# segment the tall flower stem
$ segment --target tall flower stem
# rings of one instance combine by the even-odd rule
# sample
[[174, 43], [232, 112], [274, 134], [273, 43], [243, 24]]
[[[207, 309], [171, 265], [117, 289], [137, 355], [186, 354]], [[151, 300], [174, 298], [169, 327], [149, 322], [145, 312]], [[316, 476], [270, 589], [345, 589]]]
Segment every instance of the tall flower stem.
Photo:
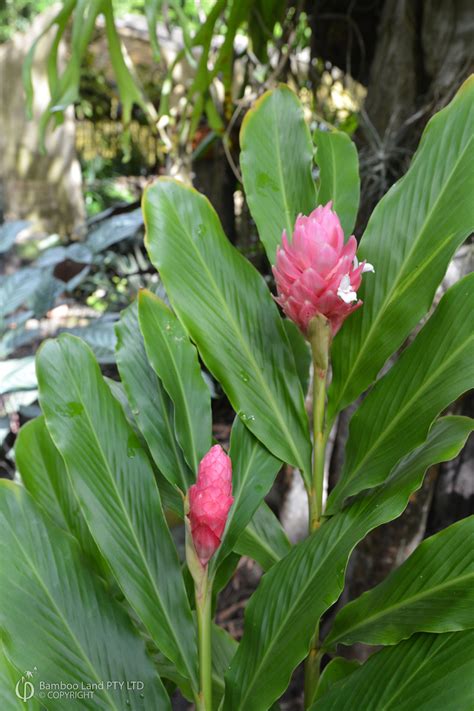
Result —
[[195, 586], [196, 609], [198, 628], [199, 665], [200, 673], [200, 689], [197, 707], [198, 711], [212, 711], [212, 668], [211, 645], [211, 617], [212, 595], [212, 582], [208, 576], [208, 570], [206, 565], [202, 578]]
[[[313, 368], [313, 455], [311, 488], [309, 494], [309, 522], [310, 534], [320, 527], [323, 513], [323, 495], [326, 440], [325, 427], [326, 386], [329, 361], [329, 353], [331, 338], [331, 330], [329, 321], [323, 315], [316, 315], [310, 322], [308, 332], [312, 352]], [[318, 622], [305, 665], [305, 707], [308, 708], [311, 704], [319, 681], [321, 654], [319, 647], [319, 624]]]
[[326, 439], [325, 430], [326, 383], [329, 364], [329, 354], [331, 339], [331, 329], [329, 320], [322, 315], [316, 315], [310, 322], [308, 332], [311, 347], [313, 364], [313, 449], [312, 480], [309, 503], [310, 513], [310, 532], [316, 530], [320, 525], [323, 509], [322, 502], [323, 496], [324, 474]]

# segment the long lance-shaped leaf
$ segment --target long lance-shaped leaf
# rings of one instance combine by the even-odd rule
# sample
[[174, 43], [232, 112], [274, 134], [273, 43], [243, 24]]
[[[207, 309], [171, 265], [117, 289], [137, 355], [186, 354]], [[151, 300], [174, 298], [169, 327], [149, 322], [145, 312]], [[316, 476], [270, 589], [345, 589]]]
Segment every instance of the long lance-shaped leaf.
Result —
[[318, 193], [318, 204], [325, 204], [332, 200], [332, 206], [339, 217], [346, 237], [352, 234], [356, 219], [359, 205], [360, 187], [358, 156], [355, 145], [348, 135], [339, 131], [325, 131], [317, 130], [314, 135], [317, 148], [316, 159], [320, 172], [320, 185]]
[[264, 571], [268, 570], [291, 550], [291, 544], [280, 522], [266, 503], [262, 503], [255, 513], [251, 521], [239, 537], [233, 549], [236, 553], [250, 557], [258, 563]]
[[174, 314], [164, 302], [149, 291], [144, 290], [139, 293], [139, 320], [148, 358], [174, 405], [175, 432], [189, 466], [196, 474], [200, 461], [211, 447], [211, 405], [210, 390], [203, 378], [196, 351], [187, 334]]
[[328, 499], [326, 511], [331, 514], [339, 508], [346, 497], [382, 482], [396, 463], [408, 452], [423, 442], [434, 418], [461, 394], [474, 385], [474, 361], [473, 355], [474, 335], [474, 273], [460, 281], [446, 293], [435, 312], [410, 346], [388, 373], [376, 385], [354, 415], [350, 423], [345, 462], [340, 480]]
[[300, 468], [308, 482], [311, 453], [307, 418], [294, 360], [278, 310], [263, 279], [253, 267], [226, 239], [216, 213], [205, 197], [174, 180], [160, 178], [146, 191], [143, 204], [146, 226], [146, 241], [151, 260], [159, 271], [174, 310], [196, 344], [207, 367], [221, 383], [232, 405], [246, 426], [275, 456]]
[[101, 557], [94, 540], [91, 535], [72, 488], [63, 459], [55, 446], [47, 429], [44, 417], [40, 416], [24, 425], [19, 432], [15, 445], [16, 462], [24, 484], [34, 500], [45, 511], [56, 524], [73, 535], [87, 554], [101, 566]]
[[58, 339], [47, 341], [37, 354], [37, 370], [41, 404], [50, 434], [65, 462], [73, 487], [90, 530], [130, 603], [146, 626], [158, 648], [175, 663], [179, 671], [196, 682], [196, 644], [191, 614], [175, 548], [164, 517], [159, 494], [150, 463], [137, 436], [128, 423], [121, 407], [112, 395], [88, 346], [74, 336], [62, 335]]
[[245, 117], [240, 134], [240, 163], [247, 202], [258, 229], [259, 235], [271, 264], [275, 264], [276, 248], [280, 245], [283, 229], [291, 239], [295, 220], [299, 213], [308, 214], [316, 207], [316, 192], [312, 174], [312, 157], [313, 151], [310, 133], [304, 119], [303, 108], [297, 96], [286, 86], [281, 86], [262, 95]]
[[223, 542], [210, 564], [212, 568], [216, 567], [234, 547], [240, 535], [244, 530], [270, 489], [281, 466], [281, 461], [277, 459], [262, 445], [242, 423], [237, 417], [232, 428], [229, 454], [232, 461], [232, 481], [234, 501], [230, 511]]
[[15, 667], [7, 657], [1, 643], [0, 646], [0, 708], [10, 711], [41, 711], [38, 700], [33, 697], [29, 698], [33, 689], [25, 684], [27, 681], [30, 685], [33, 681], [25, 676], [25, 672], [30, 670], [20, 670]]
[[149, 363], [146, 353], [142, 334], [140, 330], [138, 318], [138, 304], [135, 302], [122, 312], [120, 320], [116, 326], [117, 341], [116, 348], [117, 366], [136, 420], [151, 452], [153, 458], [160, 471], [170, 483], [185, 491], [195, 478], [185, 461], [182, 451], [177, 442], [174, 426], [174, 407], [160, 380]]
[[355, 660], [350, 660], [340, 657], [334, 657], [329, 663], [322, 672], [314, 696], [314, 701], [324, 694], [337, 682], [354, 672], [361, 664]]
[[436, 290], [456, 249], [474, 228], [474, 173], [472, 166], [474, 159], [474, 76], [465, 82], [450, 105], [433, 117], [429, 123], [407, 174], [391, 189], [374, 210], [360, 244], [359, 257], [375, 265], [375, 278], [364, 280], [359, 294], [365, 305], [349, 318], [335, 339], [332, 350], [333, 380], [328, 401], [328, 416], [331, 421], [338, 411], [358, 397], [375, 379], [385, 362], [397, 349], [431, 305]]
[[292, 672], [307, 654], [316, 624], [320, 617], [337, 599], [343, 589], [345, 570], [349, 556], [354, 547], [370, 530], [395, 518], [404, 510], [412, 493], [420, 486], [428, 466], [454, 456], [458, 453], [472, 428], [472, 422], [467, 418], [453, 417], [440, 420], [432, 429], [426, 443], [403, 461], [385, 484], [358, 498], [341, 513], [333, 517], [307, 539], [296, 546], [264, 576], [246, 609], [244, 635], [226, 678], [226, 694], [224, 704], [225, 711], [264, 711], [278, 698], [288, 685]]
[[379, 585], [343, 608], [337, 616], [332, 630], [324, 645], [331, 646], [337, 643], [351, 644], [357, 642], [372, 644], [394, 644], [416, 632], [429, 632], [440, 633], [474, 628], [474, 515], [449, 527], [423, 542], [406, 561]]
[[[78, 684], [79, 689], [104, 682], [104, 689], [96, 688], [91, 697], [67, 699], [67, 708], [118, 710], [125, 708], [142, 709], [146, 707], [166, 710], [171, 708], [167, 694], [145, 650], [145, 645], [121, 606], [107, 594], [101, 581], [85, 567], [76, 541], [42, 516], [26, 491], [16, 484], [1, 481], [0, 488], [0, 619], [6, 653], [18, 669], [27, 670], [38, 667], [31, 682]], [[144, 699], [139, 694], [107, 688], [106, 682], [112, 680], [142, 680]], [[45, 698], [47, 709], [65, 709], [65, 698]], [[13, 704], [4, 708], [14, 708]]]
[[474, 630], [442, 634], [419, 634], [395, 646], [386, 648], [370, 657], [368, 661], [344, 679], [338, 682], [312, 706], [310, 711], [353, 711], [358, 708], [367, 711], [432, 711], [436, 709], [450, 709], [461, 711], [473, 709], [474, 647]]

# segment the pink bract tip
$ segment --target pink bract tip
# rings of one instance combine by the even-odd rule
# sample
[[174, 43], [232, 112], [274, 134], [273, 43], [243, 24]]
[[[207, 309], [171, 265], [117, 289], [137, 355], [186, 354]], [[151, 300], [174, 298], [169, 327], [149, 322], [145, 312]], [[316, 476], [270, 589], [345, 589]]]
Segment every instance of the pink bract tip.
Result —
[[189, 502], [190, 508], [188, 516], [190, 521], [193, 541], [198, 557], [204, 567], [220, 545], [226, 523], [229, 510], [233, 502], [232, 491], [232, 461], [219, 445], [214, 445], [200, 462], [196, 483], [189, 490]]

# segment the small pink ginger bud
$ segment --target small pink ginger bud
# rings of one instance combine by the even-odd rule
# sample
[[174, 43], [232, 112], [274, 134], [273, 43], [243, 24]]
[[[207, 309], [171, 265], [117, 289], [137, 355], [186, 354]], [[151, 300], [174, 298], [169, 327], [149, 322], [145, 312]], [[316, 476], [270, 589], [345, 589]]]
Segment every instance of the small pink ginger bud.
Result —
[[196, 483], [189, 490], [189, 517], [193, 541], [197, 554], [204, 567], [220, 545], [226, 523], [229, 510], [233, 502], [232, 491], [232, 465], [231, 460], [219, 445], [214, 445], [200, 462]]
[[321, 314], [329, 320], [333, 336], [337, 333], [346, 317], [362, 305], [362, 301], [357, 298], [357, 291], [360, 286], [363, 272], [374, 271], [373, 265], [363, 262], [359, 265], [356, 255], [357, 243], [354, 236], [350, 236], [348, 241], [344, 246], [344, 235], [338, 216], [332, 209], [332, 201], [324, 206], [319, 206], [308, 216], [299, 215], [295, 224], [292, 240], [289, 244], [285, 230], [282, 236], [282, 245], [277, 248], [276, 264], [273, 268], [278, 294], [276, 300], [283, 309], [288, 318], [295, 322], [303, 333], [307, 335], [309, 324], [316, 314]]

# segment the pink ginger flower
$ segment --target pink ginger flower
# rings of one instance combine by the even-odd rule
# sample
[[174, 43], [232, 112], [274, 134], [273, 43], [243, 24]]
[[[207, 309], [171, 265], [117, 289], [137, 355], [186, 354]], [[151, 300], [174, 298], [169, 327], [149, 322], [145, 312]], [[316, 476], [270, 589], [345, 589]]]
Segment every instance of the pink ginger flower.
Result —
[[189, 499], [190, 509], [188, 515], [190, 522], [193, 541], [198, 557], [204, 567], [220, 545], [227, 519], [229, 510], [233, 502], [232, 491], [232, 465], [231, 460], [219, 445], [214, 445], [200, 462], [196, 483], [189, 490]]
[[338, 216], [332, 209], [332, 201], [324, 206], [319, 206], [308, 216], [299, 215], [295, 224], [292, 242], [289, 243], [285, 230], [282, 236], [282, 245], [277, 248], [276, 264], [273, 268], [278, 294], [276, 300], [283, 309], [288, 318], [295, 322], [306, 336], [309, 324], [314, 315], [323, 314], [330, 322], [333, 336], [337, 333], [346, 317], [363, 304], [356, 296], [364, 272], [374, 271], [373, 266], [363, 261], [360, 266], [356, 257], [357, 242], [354, 236], [350, 236], [348, 242], [344, 245], [344, 235]]

